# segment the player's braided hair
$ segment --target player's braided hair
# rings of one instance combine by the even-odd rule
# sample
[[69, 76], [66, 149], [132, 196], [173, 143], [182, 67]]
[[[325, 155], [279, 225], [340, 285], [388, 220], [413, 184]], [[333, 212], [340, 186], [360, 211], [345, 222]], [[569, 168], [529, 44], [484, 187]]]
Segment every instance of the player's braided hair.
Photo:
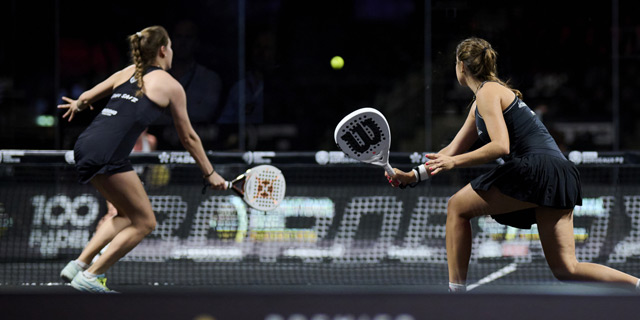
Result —
[[132, 62], [135, 66], [135, 75], [139, 89], [136, 93], [136, 96], [141, 96], [143, 93], [143, 77], [145, 70], [153, 64], [157, 55], [159, 49], [163, 46], [168, 45], [169, 37], [167, 31], [161, 26], [152, 26], [144, 29], [129, 36], [128, 38], [130, 45], [130, 51]]
[[456, 56], [458, 60], [463, 62], [473, 77], [482, 82], [487, 81], [492, 81], [497, 82], [512, 90], [521, 100], [523, 98], [522, 94], [519, 90], [511, 88], [508, 83], [498, 78], [497, 69], [497, 53], [492, 47], [490, 43], [483, 39], [473, 37], [464, 40], [460, 43], [458, 45], [456, 49]]

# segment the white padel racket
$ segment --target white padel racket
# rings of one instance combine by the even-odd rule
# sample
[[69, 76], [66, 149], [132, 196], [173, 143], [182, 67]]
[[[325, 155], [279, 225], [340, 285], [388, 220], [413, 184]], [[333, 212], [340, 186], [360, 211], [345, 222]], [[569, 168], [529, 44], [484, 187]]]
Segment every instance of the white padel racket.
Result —
[[383, 115], [378, 110], [368, 107], [359, 109], [349, 114], [339, 122], [334, 132], [334, 139], [339, 148], [348, 156], [359, 161], [384, 167], [386, 171], [390, 176], [394, 176], [395, 173], [389, 163], [389, 151], [391, 140], [390, 129], [387, 121]]
[[[227, 189], [233, 190], [237, 194], [252, 208], [262, 211], [269, 211], [278, 207], [285, 197], [286, 189], [286, 183], [283, 173], [277, 168], [270, 165], [261, 165], [250, 169], [233, 180], [227, 182]], [[203, 194], [206, 190], [207, 184], [203, 190]]]

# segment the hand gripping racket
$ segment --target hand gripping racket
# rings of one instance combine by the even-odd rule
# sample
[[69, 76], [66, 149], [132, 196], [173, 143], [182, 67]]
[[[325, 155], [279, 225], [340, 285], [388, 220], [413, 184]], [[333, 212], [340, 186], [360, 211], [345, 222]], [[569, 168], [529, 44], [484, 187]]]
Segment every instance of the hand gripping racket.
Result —
[[339, 148], [348, 156], [359, 161], [384, 167], [386, 171], [390, 176], [394, 176], [395, 173], [389, 163], [389, 151], [391, 139], [390, 130], [388, 123], [384, 116], [377, 110], [369, 107], [359, 109], [349, 114], [339, 122], [334, 132], [334, 139]]
[[[261, 165], [250, 169], [233, 180], [227, 182], [227, 189], [231, 189], [245, 201], [252, 208], [262, 211], [269, 211], [277, 208], [285, 197], [286, 189], [286, 181], [281, 171], [276, 167], [269, 165]], [[208, 185], [205, 183], [203, 190], [204, 194]]]

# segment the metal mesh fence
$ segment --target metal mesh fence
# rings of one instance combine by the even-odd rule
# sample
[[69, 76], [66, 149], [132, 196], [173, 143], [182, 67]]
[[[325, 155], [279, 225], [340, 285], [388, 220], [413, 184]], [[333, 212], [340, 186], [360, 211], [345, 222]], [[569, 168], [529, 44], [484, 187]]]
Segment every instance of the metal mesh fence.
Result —
[[[251, 209], [230, 191], [201, 193], [202, 183], [199, 171], [186, 153], [162, 152], [132, 154], [132, 159], [149, 195], [157, 220], [157, 228], [107, 273], [110, 285], [169, 285], [192, 286], [241, 285], [442, 285], [447, 283], [445, 240], [446, 207], [448, 198], [473, 177], [491, 168], [493, 164], [447, 172], [415, 187], [402, 190], [389, 187], [382, 168], [352, 162], [340, 153], [322, 151], [305, 153], [209, 153], [218, 171], [228, 180], [259, 163], [270, 163], [281, 169], [287, 180], [287, 196], [279, 208], [268, 213]], [[69, 260], [76, 258], [95, 230], [97, 222], [106, 211], [106, 202], [92, 186], [77, 183], [73, 165], [65, 162], [65, 151], [35, 151], [3, 150], [0, 165], [0, 285], [59, 284], [59, 272]], [[640, 166], [635, 164], [636, 154], [594, 154], [586, 152], [570, 156], [578, 165], [582, 176], [584, 204], [574, 211], [576, 251], [579, 260], [602, 263], [633, 274], [640, 274], [640, 179]], [[501, 226], [490, 217], [472, 219], [473, 239], [469, 284], [559, 284], [547, 268], [535, 225], [530, 231]], [[409, 169], [424, 158], [421, 153], [392, 153], [391, 163], [402, 169]]]

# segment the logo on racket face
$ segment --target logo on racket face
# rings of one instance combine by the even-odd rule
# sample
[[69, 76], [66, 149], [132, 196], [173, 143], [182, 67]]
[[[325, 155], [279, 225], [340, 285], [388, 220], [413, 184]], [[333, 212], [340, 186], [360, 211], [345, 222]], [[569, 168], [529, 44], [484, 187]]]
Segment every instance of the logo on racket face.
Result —
[[274, 180], [263, 180], [258, 177], [257, 180], [258, 180], [257, 193], [257, 197], [262, 198], [273, 199], [272, 195], [274, 188], [273, 184]]
[[251, 177], [249, 177], [245, 186], [245, 192], [247, 196], [247, 201], [254, 207], [263, 210], [269, 210], [277, 207], [284, 197], [286, 186], [284, 178], [278, 169], [270, 169], [269, 166], [262, 166], [252, 169]]
[[[372, 118], [365, 114], [349, 122], [341, 131], [340, 138], [353, 153], [359, 158], [362, 154], [369, 153], [369, 149], [379, 147], [381, 142], [387, 138], [377, 123]], [[373, 155], [377, 152], [372, 151]]]

